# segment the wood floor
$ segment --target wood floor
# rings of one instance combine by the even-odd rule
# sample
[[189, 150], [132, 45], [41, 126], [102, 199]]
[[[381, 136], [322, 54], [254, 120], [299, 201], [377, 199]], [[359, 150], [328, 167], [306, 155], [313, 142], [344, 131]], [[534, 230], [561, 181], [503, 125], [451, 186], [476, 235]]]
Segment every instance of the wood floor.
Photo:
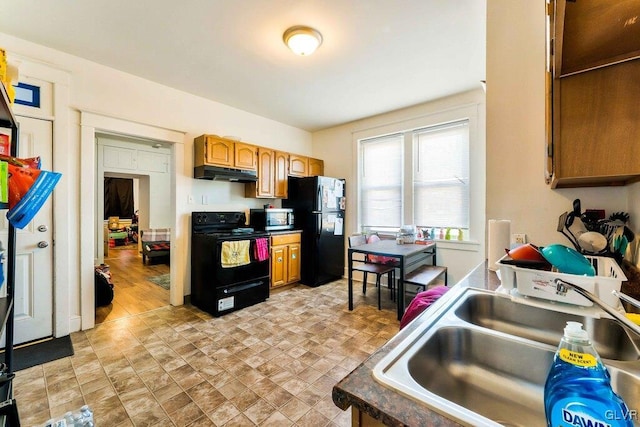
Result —
[[118, 319], [145, 312], [169, 305], [169, 291], [146, 279], [168, 273], [171, 267], [160, 260], [143, 265], [141, 256], [138, 252], [137, 243], [108, 249], [109, 255], [104, 262], [109, 265], [114, 286], [114, 299], [111, 305], [96, 308], [96, 324], [111, 320]]

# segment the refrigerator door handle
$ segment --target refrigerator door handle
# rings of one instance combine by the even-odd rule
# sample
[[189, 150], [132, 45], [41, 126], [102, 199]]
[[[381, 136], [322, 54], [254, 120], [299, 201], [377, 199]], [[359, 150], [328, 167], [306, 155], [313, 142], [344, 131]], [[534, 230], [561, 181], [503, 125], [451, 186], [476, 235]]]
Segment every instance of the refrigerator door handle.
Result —
[[319, 182], [317, 187], [316, 202], [316, 208], [318, 211], [322, 211], [323, 210], [322, 197], [321, 193], [322, 191], [322, 184], [321, 186]]
[[317, 219], [316, 238], [319, 239], [321, 235], [322, 231], [322, 214], [318, 214], [316, 215]]

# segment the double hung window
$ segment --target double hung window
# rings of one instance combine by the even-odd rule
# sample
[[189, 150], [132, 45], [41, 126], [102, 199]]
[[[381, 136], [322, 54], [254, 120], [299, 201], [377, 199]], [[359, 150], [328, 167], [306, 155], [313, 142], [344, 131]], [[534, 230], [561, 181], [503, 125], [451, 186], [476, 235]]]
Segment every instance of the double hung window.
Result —
[[469, 119], [455, 121], [412, 129], [387, 135], [359, 139], [359, 225], [364, 230], [395, 232], [403, 224], [414, 224], [421, 228], [448, 230], [457, 237], [458, 233], [468, 236], [467, 231], [470, 227], [470, 142]]

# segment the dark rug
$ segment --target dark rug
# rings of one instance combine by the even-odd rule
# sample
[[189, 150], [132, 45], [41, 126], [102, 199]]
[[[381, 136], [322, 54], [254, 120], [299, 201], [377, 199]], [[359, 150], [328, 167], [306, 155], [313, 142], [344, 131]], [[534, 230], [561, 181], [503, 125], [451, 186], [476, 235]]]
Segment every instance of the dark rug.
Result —
[[[71, 340], [69, 335], [63, 337], [50, 339], [18, 348], [15, 348], [13, 354], [13, 371], [18, 371], [73, 355], [74, 352]], [[0, 356], [1, 361], [5, 360], [4, 351]]]
[[150, 277], [146, 280], [148, 280], [158, 285], [167, 290], [171, 289], [170, 288], [170, 274], [164, 274], [158, 276]]

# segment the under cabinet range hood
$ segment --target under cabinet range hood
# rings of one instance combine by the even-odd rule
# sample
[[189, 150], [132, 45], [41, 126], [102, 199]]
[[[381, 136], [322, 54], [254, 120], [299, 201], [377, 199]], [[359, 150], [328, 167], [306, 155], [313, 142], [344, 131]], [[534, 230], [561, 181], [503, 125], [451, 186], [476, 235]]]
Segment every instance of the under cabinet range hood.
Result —
[[250, 182], [257, 182], [257, 171], [210, 166], [198, 166], [194, 168], [194, 178], [200, 179], [235, 182], [239, 182], [243, 183]]

